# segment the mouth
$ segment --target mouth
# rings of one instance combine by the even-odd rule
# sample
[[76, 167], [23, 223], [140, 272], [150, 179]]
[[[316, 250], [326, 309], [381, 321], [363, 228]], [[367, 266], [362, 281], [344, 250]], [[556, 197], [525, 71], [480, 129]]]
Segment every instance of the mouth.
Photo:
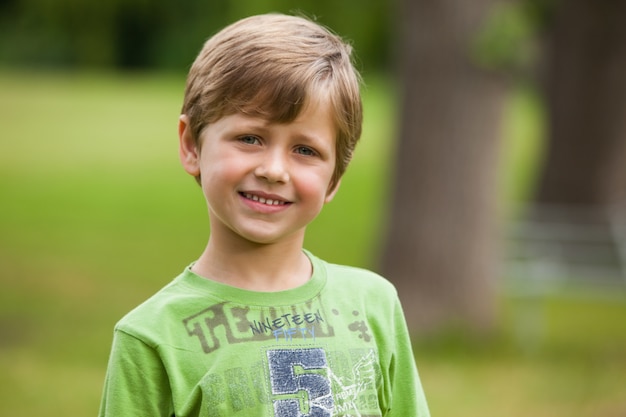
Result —
[[281, 206], [289, 204], [289, 202], [282, 200], [278, 198], [272, 198], [262, 197], [257, 195], [244, 192], [241, 192], [240, 195], [247, 199], [266, 205], [271, 206]]

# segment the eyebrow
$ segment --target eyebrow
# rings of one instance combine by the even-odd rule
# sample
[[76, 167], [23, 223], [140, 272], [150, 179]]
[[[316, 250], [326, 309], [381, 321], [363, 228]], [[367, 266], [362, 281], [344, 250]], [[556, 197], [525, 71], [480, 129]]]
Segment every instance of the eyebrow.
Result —
[[[237, 127], [232, 127], [230, 130], [238, 132], [249, 130], [257, 131], [264, 135], [268, 135], [273, 126], [287, 125], [292, 122], [274, 122], [261, 117], [249, 116], [244, 114], [238, 113], [237, 116], [241, 121]], [[310, 134], [305, 131], [301, 132], [296, 132], [295, 138], [298, 140], [319, 148], [323, 146], [328, 149], [331, 154], [335, 148], [334, 143], [330, 143], [325, 139], [319, 136]], [[331, 139], [337, 140], [334, 135]]]

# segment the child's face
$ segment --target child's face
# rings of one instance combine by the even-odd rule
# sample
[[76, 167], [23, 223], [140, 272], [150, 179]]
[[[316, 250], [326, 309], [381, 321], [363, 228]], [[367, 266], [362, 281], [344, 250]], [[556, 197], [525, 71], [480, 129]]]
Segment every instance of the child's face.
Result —
[[278, 243], [290, 239], [302, 239], [307, 225], [320, 213], [324, 204], [332, 199], [338, 187], [329, 189], [335, 166], [335, 141], [336, 131], [330, 112], [330, 106], [322, 103], [308, 105], [293, 122], [284, 124], [270, 123], [263, 119], [247, 116], [239, 113], [224, 117], [203, 129], [200, 139], [200, 149], [193, 143], [186, 117], [182, 115], [179, 130], [181, 141], [181, 159], [187, 172], [195, 176], [200, 175], [202, 188], [208, 205], [212, 237], [224, 236], [259, 243]]

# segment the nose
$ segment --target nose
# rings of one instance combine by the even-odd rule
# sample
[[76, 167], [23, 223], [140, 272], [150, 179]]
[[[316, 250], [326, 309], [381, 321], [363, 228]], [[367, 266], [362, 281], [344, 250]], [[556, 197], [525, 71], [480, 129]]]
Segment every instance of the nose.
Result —
[[277, 150], [272, 152], [268, 152], [264, 154], [255, 170], [255, 175], [260, 178], [262, 178], [271, 183], [287, 183], [290, 179], [286, 158], [280, 151]]

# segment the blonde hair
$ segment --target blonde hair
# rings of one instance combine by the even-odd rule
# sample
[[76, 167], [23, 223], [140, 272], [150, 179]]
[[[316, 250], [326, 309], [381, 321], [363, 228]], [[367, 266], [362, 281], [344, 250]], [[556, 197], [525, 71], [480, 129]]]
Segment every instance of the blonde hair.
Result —
[[286, 123], [293, 121], [313, 98], [327, 97], [332, 108], [337, 131], [336, 144], [336, 162], [330, 188], [336, 185], [348, 166], [362, 130], [362, 106], [359, 88], [360, 77], [351, 60], [352, 48], [339, 37], [320, 25], [305, 18], [278, 14], [267, 14], [245, 18], [228, 26], [207, 40], [188, 73], [182, 113], [188, 116], [192, 134], [197, 142], [203, 128], [225, 116], [239, 112], [249, 115], [263, 118], [271, 122]]

